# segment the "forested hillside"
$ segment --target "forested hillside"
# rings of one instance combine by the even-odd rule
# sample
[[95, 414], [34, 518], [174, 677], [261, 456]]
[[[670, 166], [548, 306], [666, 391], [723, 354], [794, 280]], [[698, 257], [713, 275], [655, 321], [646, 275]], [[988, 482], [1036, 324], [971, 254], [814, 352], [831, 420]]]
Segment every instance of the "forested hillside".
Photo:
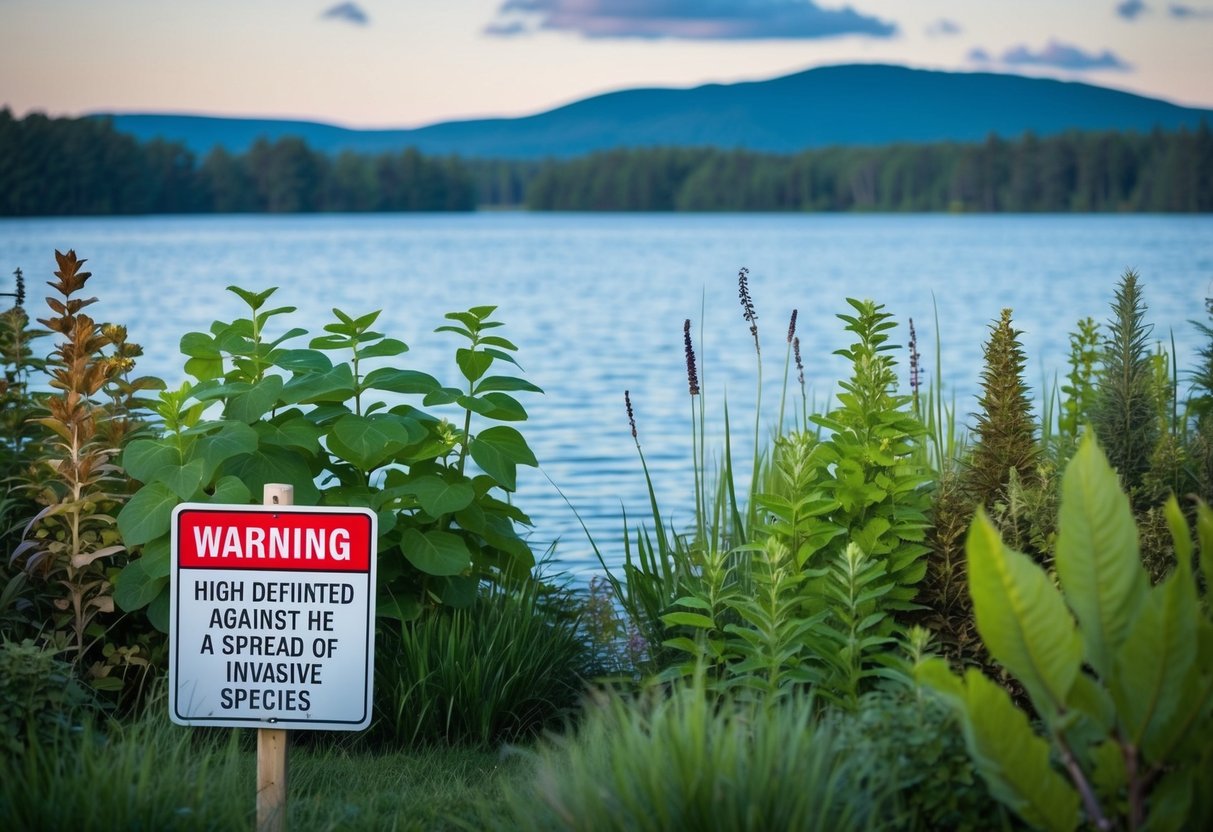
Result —
[[234, 212], [372, 212], [472, 210], [478, 206], [583, 211], [740, 211], [1213, 212], [1213, 135], [1207, 123], [1194, 130], [1148, 133], [1069, 133], [1042, 139], [1029, 134], [1015, 141], [991, 137], [981, 143], [906, 144], [881, 147], [837, 147], [786, 155], [737, 150], [660, 148], [606, 151], [571, 160], [492, 160], [426, 156], [413, 149], [376, 154], [323, 154], [296, 138], [260, 139], [243, 155], [216, 148], [200, 159], [182, 144], [156, 139], [141, 143], [98, 119], [53, 119], [35, 114], [20, 120], [0, 109], [0, 216]]
[[248, 152], [237, 156], [217, 148], [200, 160], [181, 144], [155, 139], [142, 143], [114, 129], [108, 121], [92, 119], [53, 119], [36, 114], [18, 120], [6, 109], [0, 111], [0, 215], [12, 216], [232, 212], [387, 211], [473, 210], [476, 204], [475, 186], [466, 168], [456, 159], [425, 157], [413, 149], [374, 155], [341, 154], [333, 158], [310, 148], [299, 139], [257, 140]]

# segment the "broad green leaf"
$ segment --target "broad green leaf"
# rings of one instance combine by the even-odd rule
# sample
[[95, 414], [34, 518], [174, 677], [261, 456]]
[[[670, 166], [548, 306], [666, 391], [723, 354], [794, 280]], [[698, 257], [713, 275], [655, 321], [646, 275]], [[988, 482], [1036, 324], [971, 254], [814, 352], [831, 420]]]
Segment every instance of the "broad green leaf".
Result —
[[508, 376], [491, 376], [481, 379], [475, 388], [477, 394], [493, 391], [511, 392], [522, 391], [528, 392], [543, 393], [542, 389], [531, 383], [522, 379]]
[[[1191, 765], [1166, 774], [1153, 789], [1150, 795], [1150, 808], [1147, 828], [1148, 832], [1183, 832], [1197, 828], [1192, 824], [1197, 822], [1192, 813], [1193, 794], [1196, 788], [1208, 789], [1207, 771], [1203, 772]], [[1199, 782], [1206, 782], [1204, 787], [1198, 786]]]
[[167, 534], [153, 540], [143, 546], [138, 560], [142, 562], [147, 573], [151, 578], [168, 577], [171, 571], [170, 538]]
[[416, 598], [393, 595], [390, 591], [380, 593], [377, 599], [375, 608], [377, 617], [387, 618], [404, 623], [416, 619], [421, 615], [422, 609]]
[[122, 509], [117, 518], [118, 527], [126, 547], [132, 547], [141, 545], [169, 532], [172, 511], [180, 501], [178, 497], [169, 486], [163, 483], [155, 482], [141, 487]]
[[1006, 690], [972, 668], [966, 673], [964, 681], [965, 720], [964, 725], [966, 740], [973, 762], [994, 796], [1035, 827], [1056, 832], [1072, 832], [1079, 824], [1079, 795], [1064, 778], [1051, 767], [1049, 743], [1033, 732], [1026, 715], [1013, 704]]
[[482, 377], [493, 362], [493, 357], [486, 352], [473, 350], [465, 348], [461, 348], [456, 351], [456, 362], [465, 378], [470, 382], [474, 382]]
[[203, 484], [206, 471], [206, 465], [202, 459], [194, 459], [183, 466], [163, 469], [157, 476], [155, 482], [166, 484], [178, 496], [181, 501], [187, 501], [195, 496]]
[[499, 484], [511, 491], [516, 488], [516, 464], [537, 466], [537, 461], [521, 434], [515, 429], [505, 426], [497, 426], [480, 432], [471, 442], [470, 453], [472, 458], [481, 469]]
[[138, 439], [131, 442], [123, 449], [120, 463], [130, 477], [143, 483], [151, 482], [159, 472], [167, 468], [180, 466], [182, 462], [181, 456], [174, 441], [170, 438], [163, 439]]
[[213, 359], [221, 358], [221, 354], [213, 337], [207, 334], [198, 332], [189, 332], [182, 336], [180, 343], [180, 350], [182, 354], [192, 358]]
[[666, 624], [672, 626], [688, 626], [701, 629], [715, 629], [716, 623], [709, 617], [699, 613], [676, 611], [661, 616], [661, 620]]
[[412, 527], [404, 531], [401, 542], [401, 546], [407, 559], [416, 567], [427, 574], [438, 576], [447, 576], [460, 574], [470, 566], [470, 553], [463, 539], [459, 536], [450, 532], [430, 531], [423, 533]]
[[206, 358], [196, 357], [187, 359], [183, 368], [187, 374], [201, 381], [207, 381], [216, 379], [223, 375], [223, 358]]
[[469, 506], [475, 498], [475, 493], [471, 485], [466, 482], [450, 483], [436, 475], [425, 475], [407, 484], [402, 490], [415, 495], [426, 513], [436, 518], [442, 515], [458, 512]]
[[243, 481], [234, 476], [229, 475], [219, 479], [208, 501], [215, 504], [226, 504], [245, 505], [250, 502], [252, 496], [248, 488]]
[[1200, 567], [1205, 584], [1206, 603], [1213, 603], [1213, 512], [1206, 503], [1202, 501], [1197, 504], [1197, 535], [1199, 542], [1199, 559]]
[[481, 396], [460, 395], [455, 402], [461, 407], [494, 420], [503, 421], [523, 421], [527, 419], [527, 414], [522, 405], [505, 393], [492, 392]]
[[295, 375], [284, 386], [281, 393], [281, 400], [286, 404], [330, 402], [343, 402], [354, 396], [354, 382], [352, 372], [348, 364], [336, 364], [331, 370], [320, 372], [308, 372]]
[[1037, 707], [1047, 719], [1064, 709], [1067, 696], [1082, 664], [1083, 644], [1074, 621], [1061, 596], [1044, 571], [1026, 556], [1005, 546], [983, 511], [979, 511], [971, 526], [966, 543], [969, 581], [978, 631], [990, 653], [1024, 684]]
[[1191, 564], [1193, 551], [1191, 531], [1175, 496], [1171, 494], [1164, 507], [1164, 512], [1172, 538], [1176, 562]]
[[389, 338], [385, 338], [376, 343], [372, 344], [364, 349], [359, 349], [359, 357], [365, 359], [383, 357], [394, 357], [406, 353], [409, 349], [405, 343], [397, 339]]
[[1118, 478], [1089, 432], [1066, 469], [1063, 479], [1056, 556], [1056, 568], [1066, 600], [1077, 618], [1086, 644], [1087, 660], [1106, 683], [1113, 671], [1113, 655], [1123, 642], [1129, 627], [1145, 597], [1149, 583], [1141, 562], [1135, 523], [1128, 499], [1120, 489]]
[[294, 373], [327, 372], [333, 368], [332, 362], [327, 356], [320, 352], [308, 349], [279, 350], [274, 357], [274, 365]]
[[363, 380], [363, 388], [374, 389], [403, 394], [425, 394], [441, 388], [441, 384], [434, 377], [422, 372], [411, 370], [403, 370], [389, 367], [374, 370], [367, 374]]
[[277, 290], [277, 287], [272, 287], [259, 293], [248, 290], [235, 286], [228, 286], [227, 290], [232, 292], [241, 298], [254, 312], [259, 309], [270, 296]]
[[1177, 717], [1185, 690], [1184, 683], [1196, 662], [1198, 647], [1198, 621], [1197, 600], [1190, 569], [1181, 564], [1163, 582], [1150, 590], [1123, 644], [1116, 655], [1116, 672], [1109, 685], [1120, 719], [1125, 740], [1136, 747], [1153, 746], [1156, 740], [1167, 735], [1171, 721]]
[[283, 380], [277, 376], [268, 376], [253, 385], [248, 392], [235, 396], [228, 401], [224, 411], [225, 418], [237, 420], [249, 424], [255, 423], [276, 406], [283, 391]]
[[159, 632], [168, 634], [170, 626], [170, 595], [169, 586], [165, 585], [157, 597], [147, 606], [147, 617], [149, 621]]
[[241, 422], [235, 422], [225, 425], [220, 431], [198, 438], [192, 453], [192, 457], [202, 459], [206, 464], [208, 471], [214, 472], [224, 461], [237, 456], [253, 452], [258, 447], [258, 436], [253, 428]]
[[413, 437], [400, 419], [384, 414], [368, 417], [349, 414], [334, 422], [329, 438], [329, 450], [364, 472], [369, 472], [390, 460], [419, 437]]
[[301, 415], [280, 422], [275, 421], [265, 421], [257, 423], [254, 428], [259, 438], [260, 443], [298, 449], [309, 454], [317, 454], [320, 450], [319, 438], [325, 434], [323, 430]]
[[132, 612], [142, 608], [154, 600], [168, 583], [168, 578], [164, 576], [154, 577], [147, 570], [143, 558], [130, 561], [115, 579], [114, 601], [124, 612]]
[[299, 454], [280, 447], [268, 446], [247, 454], [228, 459], [221, 468], [221, 473], [226, 476], [232, 476], [243, 482], [251, 494], [260, 496], [266, 483], [284, 483], [294, 486], [296, 504], [309, 505], [319, 502], [319, 491], [315, 484], [312, 472]]

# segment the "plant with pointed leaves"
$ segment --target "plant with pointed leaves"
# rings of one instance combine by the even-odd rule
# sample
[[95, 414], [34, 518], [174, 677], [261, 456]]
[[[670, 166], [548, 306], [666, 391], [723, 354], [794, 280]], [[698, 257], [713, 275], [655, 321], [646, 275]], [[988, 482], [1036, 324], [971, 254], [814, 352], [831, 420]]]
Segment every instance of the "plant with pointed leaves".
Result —
[[[114, 612], [112, 581], [126, 551], [113, 519], [126, 497], [128, 482], [115, 461], [123, 441], [135, 423], [129, 410], [119, 416], [106, 408], [101, 396], [114, 379], [131, 368], [139, 349], [108, 325], [101, 325], [82, 311], [97, 300], [77, 297], [91, 276], [73, 250], [64, 254], [56, 251], [57, 280], [48, 283], [58, 295], [46, 298], [53, 315], [39, 322], [62, 337], [45, 364], [54, 392], [43, 399], [47, 414], [34, 421], [47, 432], [41, 446], [43, 457], [32, 476], [37, 500], [44, 508], [26, 525], [24, 540], [12, 554], [32, 577], [62, 588], [56, 602], [52, 639], [68, 651], [74, 663], [83, 664], [90, 646], [104, 638], [107, 627], [105, 617]], [[131, 395], [125, 403], [134, 406], [134, 392], [159, 385], [153, 378], [126, 382]], [[100, 687], [121, 687], [121, 680], [103, 683], [105, 662], [94, 664], [94, 684]]]
[[[1064, 473], [1055, 560], [1061, 591], [1032, 559], [1006, 546], [983, 512], [975, 519], [968, 538], [969, 578], [978, 630], [991, 655], [1023, 685], [1044, 729], [1041, 735], [1003, 689], [974, 668], [958, 679], [940, 658], [920, 662], [917, 676], [944, 696], [962, 717], [970, 754], [993, 794], [1035, 828], [1069, 831], [1085, 822], [1096, 829], [1165, 830], [1208, 828], [1213, 819], [1213, 798], [1201, 785], [1213, 757], [1213, 622], [1207, 589], [1213, 570], [1213, 512], [1202, 502], [1196, 507], [1198, 551], [1194, 548], [1190, 528], [1173, 497], [1165, 507], [1177, 562], [1165, 580], [1152, 587], [1140, 559], [1131, 505], [1107, 459], [1088, 434]], [[1194, 567], [1196, 556], [1207, 587], [1202, 597]]]
[[[267, 326], [295, 308], [267, 306], [274, 289], [256, 293], [230, 286], [249, 308], [249, 317], [213, 324], [209, 333], [187, 333], [181, 340], [187, 371], [196, 380], [162, 395], [159, 407], [164, 436], [131, 443], [122, 461], [143, 485], [117, 519], [127, 545], [142, 547], [142, 557], [130, 564], [119, 579], [117, 598], [124, 610], [147, 607], [157, 626], [166, 626], [170, 512], [180, 501], [246, 503], [259, 497], [264, 483], [281, 482], [294, 485], [297, 504], [371, 507], [379, 517], [379, 613], [405, 621], [430, 604], [468, 605], [482, 579], [506, 581], [527, 577], [536, 560], [515, 526], [530, 524], [525, 514], [502, 497], [517, 488], [517, 466], [537, 464], [521, 433], [504, 423], [473, 430], [474, 421], [515, 422], [526, 420], [526, 410], [510, 393], [542, 391], [520, 377], [488, 374], [500, 362], [515, 364], [515, 345], [492, 331], [502, 324], [491, 319], [495, 307], [484, 306], [450, 314], [438, 331], [454, 333], [468, 342], [454, 353], [462, 386], [446, 387], [429, 374], [392, 365], [409, 347], [373, 329], [378, 311], [356, 317], [334, 308], [335, 319], [303, 349], [288, 344], [308, 333], [295, 327], [271, 338]], [[453, 407], [457, 423], [434, 415], [428, 408]]]

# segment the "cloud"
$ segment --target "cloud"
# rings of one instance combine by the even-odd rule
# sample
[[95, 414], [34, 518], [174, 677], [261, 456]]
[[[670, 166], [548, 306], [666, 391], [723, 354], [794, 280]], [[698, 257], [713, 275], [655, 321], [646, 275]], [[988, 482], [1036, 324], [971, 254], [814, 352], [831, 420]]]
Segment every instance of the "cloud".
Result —
[[1142, 0], [1125, 0], [1116, 6], [1116, 14], [1125, 20], [1132, 21], [1142, 14], [1147, 11], [1147, 4]]
[[604, 39], [613, 38], [712, 40], [812, 39], [856, 34], [885, 38], [897, 34], [897, 24], [855, 11], [851, 6], [824, 8], [812, 0], [504, 0], [497, 13], [508, 19], [491, 22], [484, 30], [487, 35], [514, 36], [543, 30], [573, 32], [588, 38]]
[[962, 32], [962, 27], [957, 23], [951, 20], [941, 18], [933, 22], [927, 26], [926, 30], [927, 36], [948, 36], [958, 34]]
[[361, 26], [369, 25], [370, 18], [360, 6], [353, 2], [343, 2], [329, 8], [321, 14], [321, 19], [341, 21]]
[[1213, 8], [1198, 8], [1190, 6], [1177, 4], [1173, 4], [1169, 6], [1169, 13], [1173, 18], [1182, 19], [1213, 19]]
[[1094, 71], [1101, 70], [1132, 71], [1132, 66], [1108, 49], [1098, 54], [1085, 51], [1079, 47], [1052, 40], [1041, 50], [1033, 51], [1025, 45], [1015, 46], [1005, 51], [997, 58], [993, 58], [986, 50], [979, 48], [972, 49], [968, 54], [968, 59], [973, 62], [982, 63], [998, 62], [1011, 67], [1044, 67], [1074, 71]]

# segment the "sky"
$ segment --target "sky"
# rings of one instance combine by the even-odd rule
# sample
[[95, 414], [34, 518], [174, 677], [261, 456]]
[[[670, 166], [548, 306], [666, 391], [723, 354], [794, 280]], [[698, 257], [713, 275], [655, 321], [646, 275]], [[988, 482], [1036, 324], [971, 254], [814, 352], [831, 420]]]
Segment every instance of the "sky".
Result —
[[532, 114], [598, 93], [634, 87], [687, 87], [705, 83], [765, 79], [817, 66], [845, 63], [885, 63], [958, 71], [981, 70], [1080, 80], [1195, 106], [1213, 107], [1213, 0], [588, 0], [0, 0], [0, 103], [20, 117], [32, 111], [71, 116], [100, 112], [166, 112], [305, 119], [359, 127], [413, 127], [451, 119]]

